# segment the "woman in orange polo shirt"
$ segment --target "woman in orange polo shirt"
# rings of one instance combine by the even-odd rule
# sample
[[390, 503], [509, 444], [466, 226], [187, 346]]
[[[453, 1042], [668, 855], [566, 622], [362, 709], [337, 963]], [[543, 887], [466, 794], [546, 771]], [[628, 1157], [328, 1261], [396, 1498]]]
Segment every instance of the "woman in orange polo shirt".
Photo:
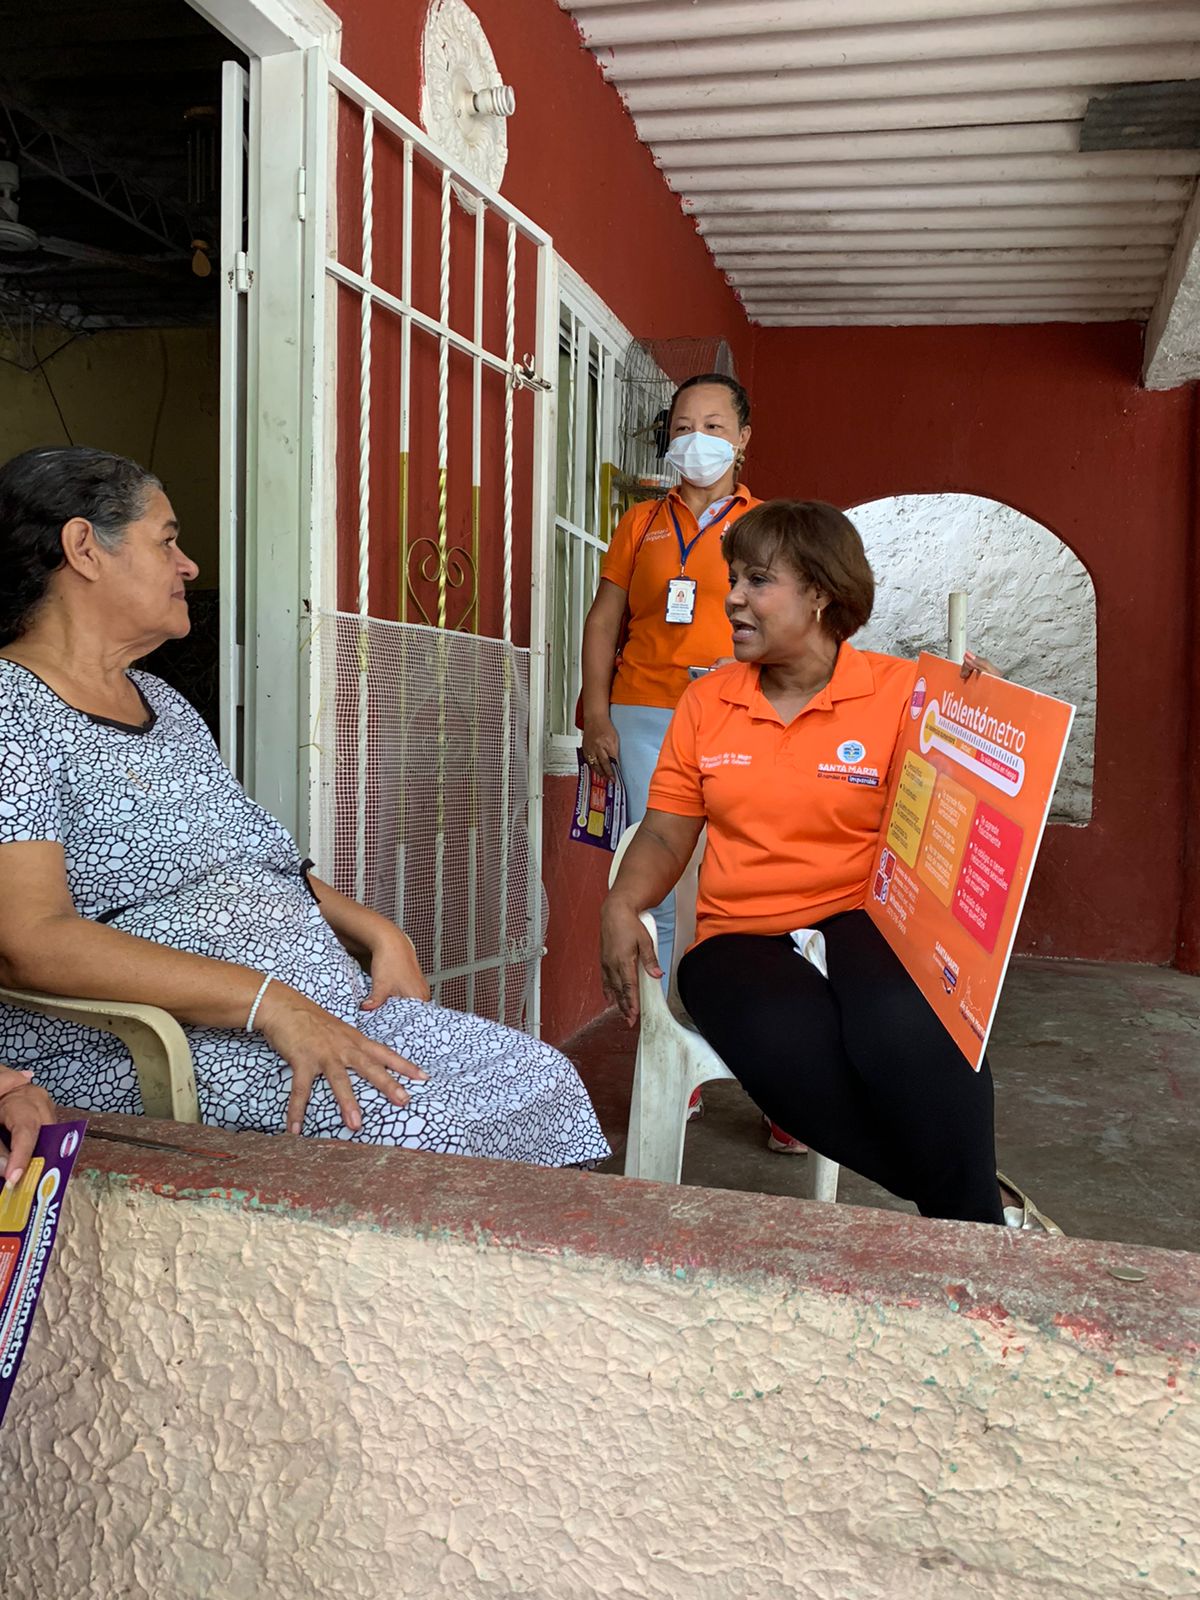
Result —
[[[681, 474], [681, 482], [663, 498], [638, 504], [621, 519], [602, 564], [598, 591], [584, 626], [582, 653], [583, 759], [609, 777], [619, 760], [630, 822], [639, 821], [645, 812], [649, 782], [674, 708], [689, 682], [689, 669], [706, 669], [731, 653], [731, 629], [725, 613], [727, 570], [720, 543], [725, 529], [757, 502], [737, 477], [750, 437], [750, 404], [743, 387], [723, 374], [705, 374], [688, 380], [675, 392], [669, 412], [667, 462]], [[669, 966], [673, 942], [674, 902], [670, 894], [654, 910], [661, 958]]]
[[[627, 853], [602, 915], [602, 961], [606, 991], [632, 1023], [637, 1017], [636, 962], [659, 974], [638, 915], [674, 885], [707, 825], [697, 907], [698, 941], [679, 965], [680, 994], [697, 1026], [766, 1114], [828, 1156], [916, 1203], [923, 1215], [1057, 1230], [1011, 1184], [1004, 1195], [995, 1168], [992, 1080], [987, 1064], [970, 1072], [949, 1035], [863, 908], [884, 814], [891, 760], [916, 682], [914, 663], [856, 649], [847, 641], [871, 614], [875, 582], [856, 529], [840, 511], [817, 502], [770, 501], [740, 519], [723, 540], [729, 571], [727, 603], [736, 661], [690, 685], [674, 714], [650, 788], [646, 817]], [[791, 932], [820, 929], [829, 976], [797, 955]], [[963, 675], [981, 669], [970, 656]]]

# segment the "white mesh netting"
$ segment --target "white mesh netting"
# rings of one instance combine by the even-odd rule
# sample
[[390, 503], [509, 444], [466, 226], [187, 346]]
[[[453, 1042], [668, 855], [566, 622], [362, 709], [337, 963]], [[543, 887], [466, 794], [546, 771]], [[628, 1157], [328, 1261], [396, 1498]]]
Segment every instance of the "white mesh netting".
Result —
[[330, 612], [319, 619], [321, 694], [316, 730], [323, 789], [316, 834], [318, 875], [396, 921], [410, 934], [439, 1003], [524, 1026], [542, 945], [545, 910], [530, 853], [527, 821], [528, 775], [529, 652], [493, 639]]

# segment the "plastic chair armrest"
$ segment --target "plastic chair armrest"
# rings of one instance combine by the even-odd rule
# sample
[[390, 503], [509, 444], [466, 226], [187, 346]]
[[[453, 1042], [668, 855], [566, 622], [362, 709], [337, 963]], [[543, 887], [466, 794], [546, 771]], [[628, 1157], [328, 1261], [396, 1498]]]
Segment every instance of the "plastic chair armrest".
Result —
[[199, 1109], [191, 1054], [187, 1039], [179, 1023], [163, 1009], [139, 1003], [57, 996], [0, 987], [0, 1001], [39, 1014], [93, 1028], [117, 1037], [127, 1048], [134, 1064], [146, 1116], [193, 1123], [199, 1122]]

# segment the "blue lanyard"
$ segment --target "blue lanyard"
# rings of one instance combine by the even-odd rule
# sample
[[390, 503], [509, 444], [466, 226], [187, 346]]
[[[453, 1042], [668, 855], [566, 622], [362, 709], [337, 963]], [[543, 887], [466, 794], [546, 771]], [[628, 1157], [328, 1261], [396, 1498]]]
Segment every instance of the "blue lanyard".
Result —
[[718, 508], [709, 507], [699, 520], [699, 528], [695, 537], [689, 542], [685, 543], [680, 524], [673, 506], [668, 501], [668, 511], [674, 527], [679, 548], [681, 564], [681, 572], [685, 571], [688, 557], [694, 547], [708, 527], [725, 515], [738, 497], [734, 495]]

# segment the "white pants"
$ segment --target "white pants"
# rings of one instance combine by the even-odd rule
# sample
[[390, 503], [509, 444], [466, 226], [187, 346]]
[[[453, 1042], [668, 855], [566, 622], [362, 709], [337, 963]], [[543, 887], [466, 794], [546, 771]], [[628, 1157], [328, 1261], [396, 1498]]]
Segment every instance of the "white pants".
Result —
[[[628, 820], [630, 824], [641, 821], [647, 809], [649, 786], [665, 734], [673, 713], [666, 708], [613, 704], [609, 711], [620, 740], [619, 763], [626, 790]], [[653, 911], [658, 940], [659, 960], [664, 972], [664, 989], [668, 985], [673, 950], [675, 923], [675, 899], [672, 891]]]

